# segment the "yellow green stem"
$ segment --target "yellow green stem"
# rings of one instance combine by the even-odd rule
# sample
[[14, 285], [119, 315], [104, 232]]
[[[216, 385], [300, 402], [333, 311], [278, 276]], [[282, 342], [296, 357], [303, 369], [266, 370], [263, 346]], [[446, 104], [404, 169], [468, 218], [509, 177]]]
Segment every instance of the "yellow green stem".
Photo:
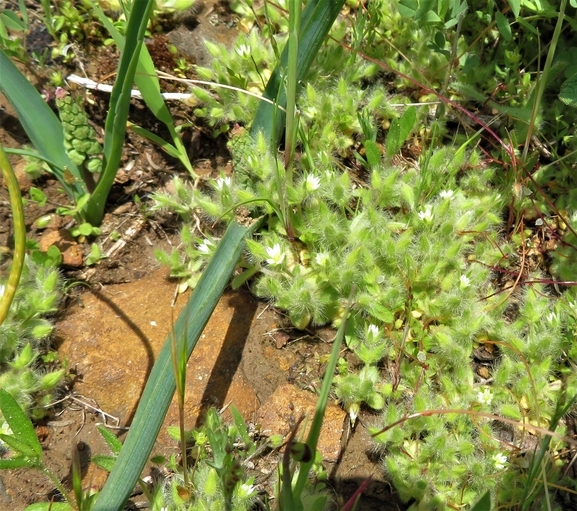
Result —
[[19, 186], [16, 177], [8, 159], [1, 145], [0, 148], [0, 167], [8, 188], [12, 213], [14, 228], [14, 236], [15, 246], [12, 265], [8, 281], [3, 293], [0, 296], [0, 326], [6, 318], [17, 289], [23, 269], [26, 244], [26, 230], [21, 196]]

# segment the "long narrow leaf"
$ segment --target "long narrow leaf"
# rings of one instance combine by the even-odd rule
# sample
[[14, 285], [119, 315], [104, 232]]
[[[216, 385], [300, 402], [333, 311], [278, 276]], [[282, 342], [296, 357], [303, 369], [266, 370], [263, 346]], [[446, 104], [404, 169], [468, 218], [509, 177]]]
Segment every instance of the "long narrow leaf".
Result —
[[117, 173], [122, 153], [132, 89], [142, 43], [154, 2], [153, 0], [134, 0], [128, 23], [125, 42], [122, 52], [116, 81], [112, 90], [109, 109], [105, 125], [103, 172], [91, 197], [86, 206], [86, 220], [93, 225], [100, 225], [104, 212], [105, 203]]
[[[71, 162], [64, 148], [64, 138], [63, 131], [60, 121], [35, 88], [17, 68], [0, 49], [0, 90], [6, 97], [16, 112], [20, 122], [37, 151], [48, 160], [54, 163], [50, 168], [64, 188], [67, 194], [72, 197], [77, 197], [86, 193], [86, 189], [79, 168]], [[75, 181], [71, 184], [63, 177], [66, 169], [74, 176]]]
[[[141, 93], [143, 99], [148, 107], [156, 117], [167, 126], [172, 139], [173, 143], [177, 150], [175, 157], [179, 159], [191, 174], [193, 178], [196, 178], [186, 150], [179, 135], [176, 130], [173, 119], [161, 94], [159, 81], [154, 64], [146, 46], [143, 45], [140, 52], [138, 64], [134, 78], [138, 89]], [[98, 4], [91, 0], [89, 0], [95, 10], [101, 21], [105, 26], [114, 40], [119, 49], [123, 50], [124, 46], [124, 39], [110, 20], [104, 13]]]
[[[300, 25], [297, 70], [297, 82], [302, 81], [344, 4], [345, 0], [310, 0], [303, 11]], [[275, 144], [279, 142], [285, 123], [285, 113], [278, 108], [275, 116], [275, 106], [261, 100], [251, 130], [254, 137], [261, 130], [268, 141], [274, 135]], [[288, 62], [288, 44], [284, 49], [281, 57], [281, 61], [272, 74], [264, 91], [264, 97], [271, 100], [279, 99], [278, 104], [284, 108], [286, 104], [286, 96], [282, 82], [282, 77], [286, 75], [286, 70]]]
[[180, 343], [183, 338], [187, 343], [187, 358], [190, 356], [224, 289], [237, 262], [244, 244], [243, 239], [250, 230], [232, 222], [227, 230], [193, 294], [174, 325], [173, 334], [169, 335], [152, 370], [143, 393], [127, 438], [113, 470], [98, 499], [93, 511], [107, 511], [121, 509], [139, 477], [154, 444], [175, 391], [175, 383], [171, 357], [171, 336], [175, 335]]
[[307, 438], [307, 443], [313, 455], [309, 462], [301, 464], [297, 481], [294, 490], [295, 495], [299, 498], [303, 491], [311, 468], [314, 461], [321, 429], [333, 379], [337, 364], [343, 339], [345, 334], [346, 323], [353, 299], [356, 288], [357, 287], [353, 286], [342, 320], [335, 339], [319, 395], [314, 417]]

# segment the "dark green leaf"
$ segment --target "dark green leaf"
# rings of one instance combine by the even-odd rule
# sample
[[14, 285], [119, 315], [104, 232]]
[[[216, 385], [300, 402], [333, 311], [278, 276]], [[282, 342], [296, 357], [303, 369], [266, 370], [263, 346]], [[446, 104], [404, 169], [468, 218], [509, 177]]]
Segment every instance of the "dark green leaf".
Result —
[[519, 18], [520, 8], [520, 0], [508, 0], [509, 5], [513, 14], [515, 18]]
[[570, 106], [577, 107], [577, 74], [575, 74], [561, 85], [561, 87], [559, 95], [559, 99], [564, 103]]
[[[64, 148], [64, 137], [62, 127], [59, 120], [38, 92], [15, 66], [1, 49], [0, 52], [0, 90], [12, 105], [16, 112], [19, 120], [35, 148], [41, 155], [55, 164], [50, 168], [69, 195], [74, 197], [86, 192], [78, 167], [71, 162]], [[70, 184], [64, 178], [65, 168], [75, 177], [74, 183]]]
[[495, 14], [496, 21], [499, 31], [503, 37], [507, 41], [512, 41], [512, 33], [510, 25], [508, 20], [499, 10]]
[[480, 499], [471, 509], [471, 511], [491, 511], [491, 506], [490, 491], [487, 491]]

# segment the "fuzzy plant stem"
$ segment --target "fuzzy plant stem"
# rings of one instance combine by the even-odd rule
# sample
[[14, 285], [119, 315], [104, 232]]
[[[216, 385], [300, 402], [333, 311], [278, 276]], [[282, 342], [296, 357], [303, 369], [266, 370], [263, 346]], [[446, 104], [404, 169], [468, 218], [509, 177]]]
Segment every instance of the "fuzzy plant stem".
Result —
[[3, 323], [7, 316], [18, 286], [22, 272], [24, 263], [26, 243], [26, 231], [24, 215], [22, 204], [22, 198], [17, 180], [6, 154], [0, 145], [0, 167], [8, 188], [13, 219], [14, 229], [14, 236], [15, 246], [12, 265], [8, 281], [3, 293], [0, 293], [0, 325]]

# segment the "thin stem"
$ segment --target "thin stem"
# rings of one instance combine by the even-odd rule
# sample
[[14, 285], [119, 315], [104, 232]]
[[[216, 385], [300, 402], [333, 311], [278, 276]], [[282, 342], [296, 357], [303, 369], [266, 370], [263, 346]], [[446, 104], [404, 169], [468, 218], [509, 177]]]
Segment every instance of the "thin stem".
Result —
[[521, 161], [523, 164], [526, 162], [530, 141], [533, 135], [535, 122], [547, 81], [548, 76], [551, 68], [556, 48], [561, 32], [567, 0], [562, 0], [560, 5], [558, 17], [547, 56], [544, 69], [539, 78], [535, 97], [533, 102], [533, 106], [531, 118], [523, 151]]
[[22, 200], [18, 183], [8, 158], [0, 145], [0, 167], [8, 188], [13, 219], [15, 247], [12, 265], [8, 281], [3, 293], [0, 294], [0, 326], [7, 316], [18, 286], [22, 272], [24, 263], [26, 243], [26, 231]]

